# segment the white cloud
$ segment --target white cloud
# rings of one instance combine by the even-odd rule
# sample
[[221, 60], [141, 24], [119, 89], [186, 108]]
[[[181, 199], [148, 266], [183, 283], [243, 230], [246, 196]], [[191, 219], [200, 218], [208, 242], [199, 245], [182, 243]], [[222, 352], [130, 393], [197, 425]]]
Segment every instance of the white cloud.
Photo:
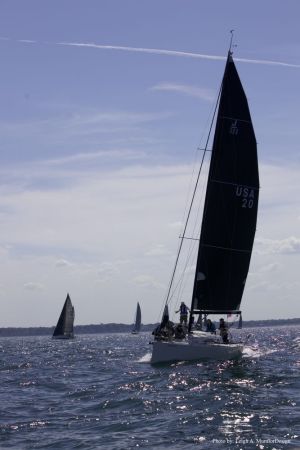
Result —
[[105, 112], [93, 109], [86, 109], [78, 113], [74, 112], [70, 113], [70, 104], [66, 111], [63, 110], [59, 117], [57, 115], [43, 119], [29, 119], [11, 122], [0, 120], [0, 131], [2, 135], [12, 137], [19, 134], [24, 137], [31, 136], [47, 138], [50, 143], [59, 142], [64, 137], [73, 137], [88, 136], [92, 134], [97, 134], [114, 133], [122, 131], [124, 133], [133, 129], [136, 130], [143, 124], [166, 120], [173, 116], [173, 112], [164, 111], [151, 113], [145, 112], [139, 112], [135, 113], [128, 111], [123, 111], [117, 110], [109, 112]]
[[[5, 304], [6, 315], [3, 324], [49, 325], [55, 322], [65, 296], [68, 291], [75, 305], [77, 323], [106, 322], [117, 321], [130, 323], [138, 300], [142, 301], [144, 322], [153, 322], [158, 319], [175, 260], [182, 215], [186, 202], [186, 193], [190, 179], [191, 167], [183, 165], [173, 166], [132, 166], [118, 170], [100, 171], [78, 171], [75, 178], [76, 183], [59, 188], [16, 190], [9, 185], [0, 188], [0, 204], [8, 205], [10, 213], [1, 215], [2, 251], [0, 255], [3, 289], [10, 302]], [[242, 305], [245, 318], [268, 318], [300, 316], [299, 306], [295, 301], [299, 287], [294, 284], [298, 278], [299, 254], [299, 240], [296, 233], [299, 228], [297, 202], [300, 195], [300, 182], [296, 180], [297, 168], [265, 166], [261, 168], [262, 185], [258, 232]], [[38, 289], [48, 312], [34, 316], [28, 312], [37, 309], [36, 298], [31, 294], [34, 287]], [[187, 263], [190, 280], [184, 289], [184, 299], [188, 302], [194, 267], [196, 251]], [[28, 176], [35, 176], [36, 167], [27, 166]], [[197, 242], [187, 240], [183, 245], [197, 248]], [[282, 295], [289, 295], [289, 302], [282, 307]], [[44, 177], [52, 176], [52, 171], [45, 168]], [[20, 310], [20, 315], [16, 319], [15, 310]], [[293, 184], [293, 196], [289, 184]], [[201, 216], [197, 221], [200, 228]], [[278, 179], [284, 181], [278, 186]], [[36, 280], [32, 285], [28, 280]]]
[[183, 224], [181, 221], [176, 221], [178, 222], [174, 222], [167, 225], [171, 228], [174, 228], [180, 230], [182, 228]]
[[44, 289], [44, 287], [41, 283], [33, 282], [29, 282], [24, 284], [24, 289], [32, 291], [40, 291]]
[[114, 273], [118, 272], [118, 269], [116, 265], [110, 262], [103, 262], [98, 269], [98, 273], [101, 275], [102, 274], [106, 274], [111, 275]]
[[75, 162], [79, 163], [85, 161], [91, 161], [99, 159], [102, 160], [117, 160], [119, 161], [137, 160], [145, 158], [145, 153], [140, 151], [136, 151], [124, 149], [122, 150], [116, 150], [102, 151], [79, 153], [68, 156], [45, 160], [39, 163], [43, 165], [62, 165], [71, 163]]
[[170, 252], [166, 247], [164, 244], [156, 244], [156, 245], [145, 253], [146, 256], [155, 256], [169, 255], [170, 253]]
[[287, 254], [300, 253], [300, 239], [293, 236], [279, 240], [276, 240], [260, 238], [256, 238], [256, 252], [263, 254]]
[[273, 263], [268, 264], [261, 267], [260, 268], [260, 272], [274, 272], [279, 271], [282, 267], [282, 265], [281, 264], [277, 262], [273, 262]]
[[170, 83], [160, 83], [150, 88], [155, 91], [171, 91], [180, 93], [212, 102], [215, 98], [215, 92], [209, 89], [204, 89], [196, 86], [186, 85], [178, 83], [174, 83], [168, 82]]
[[132, 279], [131, 282], [134, 284], [140, 285], [143, 287], [148, 288], [163, 289], [166, 287], [158, 281], [152, 276], [148, 275], [139, 275]]
[[64, 259], [60, 259], [56, 261], [55, 266], [58, 267], [71, 267], [75, 265], [70, 262]]
[[130, 260], [125, 260], [106, 261], [101, 263], [98, 268], [97, 271], [97, 276], [98, 280], [96, 281], [104, 282], [108, 282], [114, 279], [122, 279], [122, 283], [123, 281], [124, 272], [126, 275], [128, 270], [126, 267], [130, 264]]

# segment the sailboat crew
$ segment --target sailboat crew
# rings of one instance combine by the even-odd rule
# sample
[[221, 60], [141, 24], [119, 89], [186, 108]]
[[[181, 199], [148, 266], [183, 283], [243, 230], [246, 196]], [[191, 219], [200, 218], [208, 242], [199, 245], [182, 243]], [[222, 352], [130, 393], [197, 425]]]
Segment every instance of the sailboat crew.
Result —
[[227, 325], [224, 320], [225, 319], [221, 318], [219, 324], [220, 336], [222, 337], [223, 343], [227, 344], [229, 342], [228, 339], [228, 329]]
[[176, 313], [180, 312], [180, 324], [184, 323], [187, 327], [187, 321], [189, 308], [186, 306], [184, 302], [181, 302], [181, 304], [179, 310], [174, 312]]
[[211, 333], [216, 334], [216, 328], [214, 323], [209, 319], [207, 319], [206, 324], [206, 332], [210, 332]]

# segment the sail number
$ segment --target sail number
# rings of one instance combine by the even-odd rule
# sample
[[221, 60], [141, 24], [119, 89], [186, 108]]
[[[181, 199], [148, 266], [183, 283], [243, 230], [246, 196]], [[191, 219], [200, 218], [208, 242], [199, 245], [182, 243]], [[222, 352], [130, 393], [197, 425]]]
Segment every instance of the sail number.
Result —
[[242, 186], [237, 186], [236, 189], [236, 195], [237, 197], [241, 197], [242, 203], [242, 207], [245, 208], [252, 208], [254, 204], [255, 194], [255, 193], [254, 189], [248, 187]]
[[239, 130], [238, 131], [237, 120], [236, 118], [231, 124], [229, 131], [229, 133], [233, 135], [237, 135]]

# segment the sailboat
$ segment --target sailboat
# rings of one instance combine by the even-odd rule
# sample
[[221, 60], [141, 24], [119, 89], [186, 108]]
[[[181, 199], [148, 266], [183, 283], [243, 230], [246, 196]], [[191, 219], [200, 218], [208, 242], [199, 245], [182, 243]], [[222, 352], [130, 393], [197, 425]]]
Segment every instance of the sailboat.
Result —
[[69, 294], [68, 293], [62, 310], [56, 326], [52, 337], [56, 339], [69, 339], [74, 337], [73, 330], [74, 319], [75, 315], [74, 308], [71, 301]]
[[138, 301], [137, 305], [135, 317], [134, 326], [132, 332], [132, 334], [138, 334], [140, 332], [141, 326], [141, 310], [139, 302]]
[[[194, 323], [202, 324], [208, 315], [232, 315], [241, 316], [240, 306], [248, 273], [256, 228], [259, 191], [259, 179], [256, 141], [246, 96], [234, 63], [230, 45], [221, 87], [215, 111], [217, 115], [207, 183], [201, 228], [188, 327], [185, 338], [179, 340], [173, 337], [171, 333], [167, 339], [155, 336], [153, 343], [151, 363], [155, 363], [168, 361], [193, 360], [204, 358], [211, 358], [220, 360], [241, 358], [244, 343], [224, 343], [220, 336], [196, 329]], [[168, 303], [178, 260], [194, 199], [201, 170], [200, 166], [198, 177], [178, 253], [166, 301]], [[203, 155], [204, 159], [209, 140], [209, 136]]]

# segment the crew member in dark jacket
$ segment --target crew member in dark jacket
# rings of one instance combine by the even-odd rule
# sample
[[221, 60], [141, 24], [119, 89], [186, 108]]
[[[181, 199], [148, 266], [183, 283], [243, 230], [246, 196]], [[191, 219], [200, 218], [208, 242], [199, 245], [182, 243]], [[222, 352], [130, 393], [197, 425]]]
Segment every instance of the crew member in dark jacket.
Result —
[[186, 306], [184, 302], [181, 302], [181, 303], [180, 307], [178, 311], [174, 311], [177, 313], [180, 312], [180, 324], [185, 323], [183, 324], [187, 325], [187, 321], [189, 308]]
[[222, 336], [223, 343], [227, 343], [226, 344], [229, 342], [228, 339], [228, 329], [227, 325], [222, 317], [220, 320], [219, 327], [221, 338]]
[[207, 319], [206, 326], [206, 332], [210, 332], [216, 334], [216, 328], [214, 323], [209, 319]]

